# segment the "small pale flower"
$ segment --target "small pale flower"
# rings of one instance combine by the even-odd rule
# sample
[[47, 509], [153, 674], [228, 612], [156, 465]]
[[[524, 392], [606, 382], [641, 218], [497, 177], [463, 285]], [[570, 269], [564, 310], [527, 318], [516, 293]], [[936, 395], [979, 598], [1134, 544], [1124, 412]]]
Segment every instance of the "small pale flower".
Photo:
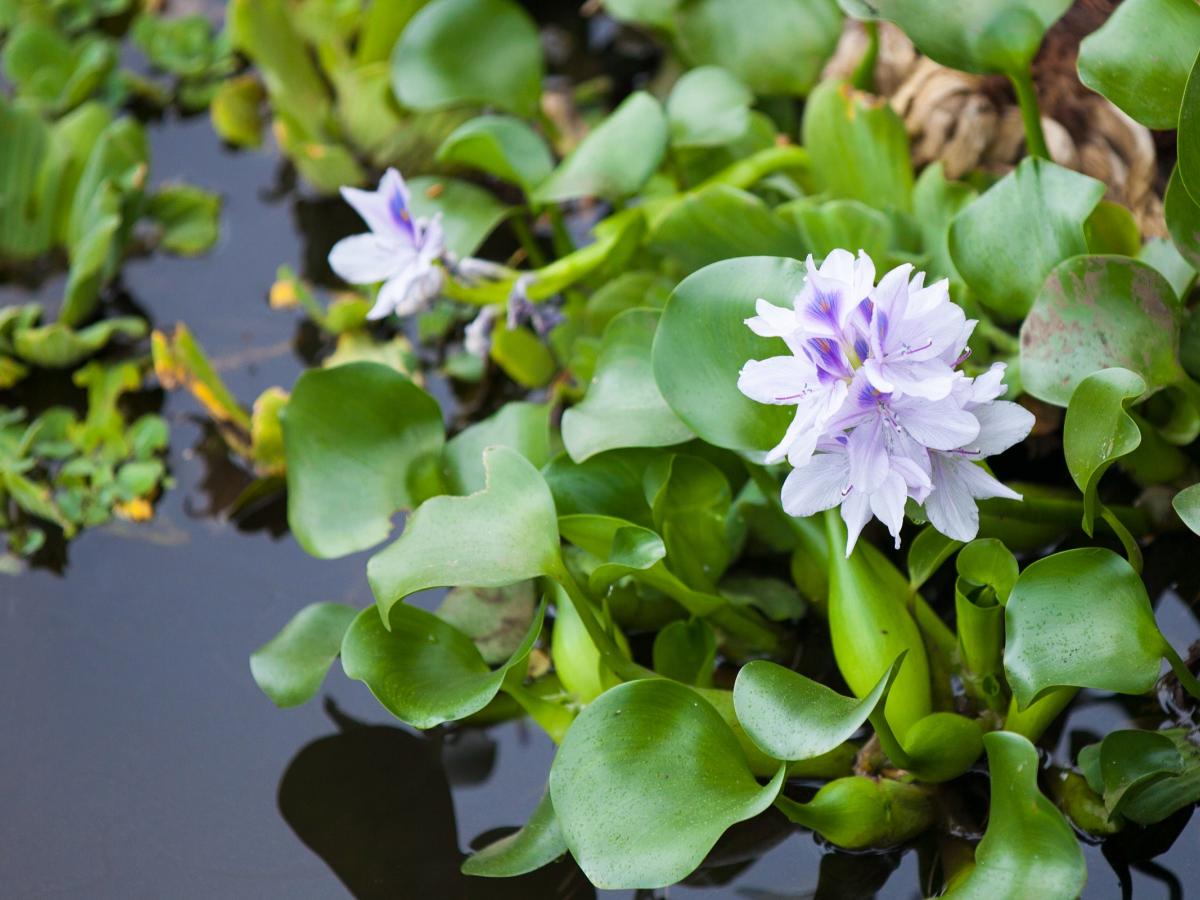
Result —
[[427, 306], [441, 291], [445, 274], [441, 262], [446, 252], [442, 227], [439, 219], [415, 219], [411, 213], [409, 192], [400, 173], [391, 167], [384, 175], [376, 191], [345, 187], [341, 189], [342, 196], [359, 213], [370, 229], [368, 233], [351, 236], [340, 241], [330, 250], [329, 261], [332, 269], [347, 282], [358, 285], [382, 283], [368, 318], [379, 319], [391, 314], [409, 315]]
[[975, 500], [987, 497], [1019, 497], [974, 463], [1023, 439], [1032, 427], [1032, 415], [1015, 403], [1001, 402], [1003, 364], [972, 380], [957, 368], [967, 357], [966, 343], [975, 325], [949, 298], [946, 281], [925, 287], [923, 272], [912, 276], [909, 264], [895, 268], [873, 288], [874, 266], [868, 257], [837, 249], [817, 268], [809, 257], [805, 284], [790, 310], [759, 300], [747, 324], [756, 334], [783, 338], [791, 355], [747, 362], [739, 375], [739, 390], [760, 403], [795, 405], [798, 409], [780, 444], [766, 454], [768, 464], [787, 458], [793, 469], [783, 486], [782, 503], [789, 515], [804, 516], [839, 505], [848, 530], [847, 556], [871, 516], [881, 519], [899, 546], [906, 501], [924, 504], [933, 526], [958, 540], [971, 540], [979, 528]]

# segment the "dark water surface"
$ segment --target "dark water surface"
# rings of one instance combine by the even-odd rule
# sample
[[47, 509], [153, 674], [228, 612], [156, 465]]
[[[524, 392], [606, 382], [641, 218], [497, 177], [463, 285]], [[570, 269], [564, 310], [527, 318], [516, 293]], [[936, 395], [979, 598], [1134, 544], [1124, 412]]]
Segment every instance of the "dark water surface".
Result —
[[[420, 735], [393, 726], [365, 688], [348, 682], [336, 665], [319, 700], [295, 710], [278, 711], [258, 691], [248, 673], [247, 656], [303, 605], [317, 601], [370, 604], [364, 555], [333, 561], [309, 559], [281, 529], [278, 508], [237, 525], [220, 515], [248, 478], [217, 452], [192, 399], [173, 393], [162, 400], [172, 427], [171, 469], [177, 481], [148, 525], [116, 523], [86, 533], [69, 545], [61, 575], [42, 567], [0, 583], [0, 898], [322, 898], [588, 897], [596, 895], [570, 862], [510, 883], [467, 879], [457, 872], [463, 852], [483, 834], [524, 821], [542, 791], [554, 747], [540, 732], [517, 723], [459, 736]], [[216, 361], [233, 392], [247, 404], [270, 384], [289, 387], [304, 366], [295, 349], [300, 316], [268, 309], [264, 297], [280, 262], [316, 275], [330, 240], [353, 223], [336, 204], [308, 203], [282, 188], [275, 157], [224, 151], [202, 119], [151, 126], [156, 181], [184, 178], [225, 195], [220, 245], [199, 261], [156, 257], [127, 264], [122, 286], [159, 328], [183, 319]], [[916, 857], [827, 855], [808, 834], [793, 833], [755, 862], [705, 875], [714, 884], [672, 888], [668, 895], [747, 898], [921, 897]], [[1191, 828], [1154, 864], [1163, 870], [1131, 875], [1136, 897], [1186, 896], [1188, 883], [1200, 886], [1197, 831]], [[1117, 726], [1127, 719], [1122, 707], [1099, 699], [1078, 712], [1061, 739], [1065, 748], [1072, 730]], [[1177, 598], [1168, 598], [1159, 620], [1179, 648], [1199, 634], [1195, 619]], [[1121, 897], [1118, 877], [1098, 850], [1089, 849], [1089, 898]], [[61, 292], [61, 278], [39, 289], [52, 304]], [[29, 298], [10, 289], [0, 292], [0, 304]]]

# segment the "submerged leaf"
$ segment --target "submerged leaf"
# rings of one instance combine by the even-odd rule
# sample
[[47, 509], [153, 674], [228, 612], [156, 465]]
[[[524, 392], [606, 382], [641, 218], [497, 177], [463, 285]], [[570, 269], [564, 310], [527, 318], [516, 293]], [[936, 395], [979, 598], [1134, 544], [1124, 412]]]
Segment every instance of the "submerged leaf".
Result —
[[524, 826], [517, 831], [490, 844], [467, 858], [462, 865], [463, 874], [484, 877], [512, 877], [536, 870], [568, 852], [548, 789]]

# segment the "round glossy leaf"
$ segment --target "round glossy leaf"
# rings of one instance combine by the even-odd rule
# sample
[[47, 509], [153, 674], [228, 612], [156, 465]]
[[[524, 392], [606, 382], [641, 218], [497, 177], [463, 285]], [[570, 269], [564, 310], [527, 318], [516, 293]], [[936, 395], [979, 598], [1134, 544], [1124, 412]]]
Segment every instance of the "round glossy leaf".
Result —
[[1119, 812], [1124, 802], [1135, 797], [1140, 790], [1166, 777], [1182, 774], [1185, 760], [1169, 736], [1157, 732], [1134, 730], [1123, 730], [1109, 733], [1101, 743], [1098, 762], [1105, 804], [1110, 814]]
[[894, 230], [888, 215], [857, 200], [833, 200], [819, 202], [811, 198], [802, 198], [775, 208], [775, 213], [794, 222], [801, 237], [801, 245], [819, 259], [835, 249], [856, 248], [864, 251], [880, 264], [886, 259], [893, 242]]
[[703, 147], [720, 145], [736, 140], [746, 133], [750, 126], [750, 108], [754, 100], [753, 94], [729, 72], [718, 66], [702, 66], [685, 73], [673, 87], [666, 104], [671, 144], [680, 147]]
[[618, 21], [645, 26], [668, 29], [672, 27], [674, 10], [680, 5], [681, 0], [605, 0], [603, 5], [606, 12]]
[[575, 463], [563, 452], [544, 467], [543, 475], [553, 494], [559, 516], [586, 515], [599, 515], [615, 517], [643, 527], [653, 527], [653, 521], [643, 486], [643, 476], [648, 467], [665, 454], [663, 450], [625, 449], [594, 456], [583, 463]]
[[[1143, 245], [1138, 255], [1139, 259], [1151, 265], [1163, 274], [1171, 284], [1177, 297], [1186, 297], [1197, 277], [1197, 272], [1172, 241], [1162, 238], [1152, 238]], [[1200, 265], [1200, 241], [1194, 256]]]
[[681, 6], [677, 15], [677, 35], [682, 55], [694, 65], [716, 64], [728, 70], [755, 93], [803, 95], [815, 84], [825, 59], [832, 54], [841, 30], [842, 18], [835, 0], [754, 0], [753, 15], [748, 15], [744, 0], [694, 0]]
[[449, 591], [434, 613], [438, 618], [454, 627], [473, 642], [488, 665], [497, 665], [507, 660], [521, 643], [530, 622], [535, 614], [538, 599], [534, 581], [526, 581], [499, 588], [458, 587]]
[[703, 619], [685, 620], [677, 620], [666, 625], [655, 637], [652, 653], [654, 670], [660, 675], [685, 684], [711, 688], [717, 644], [715, 632]]
[[1171, 238], [1176, 248], [1193, 269], [1200, 269], [1200, 205], [1184, 185], [1177, 165], [1169, 181], [1164, 201], [1166, 221]]
[[573, 460], [581, 462], [603, 451], [627, 447], [657, 447], [677, 444], [691, 439], [694, 435], [665, 402], [654, 379], [651, 356], [653, 340], [659, 319], [658, 310], [635, 309], [619, 314], [605, 329], [593, 377], [583, 400], [565, 412], [562, 418], [563, 443]]
[[[1178, 124], [1178, 171], [1194, 203], [1200, 205], [1200, 51], [1193, 60], [1180, 108]], [[1200, 46], [1200, 7], [1192, 5], [1189, 12], [1194, 23], [1191, 36], [1191, 50]]]
[[945, 277], [960, 284], [963, 279], [954, 264], [949, 245], [949, 234], [952, 221], [965, 208], [976, 199], [976, 191], [966, 183], [946, 179], [941, 161], [927, 165], [915, 182], [913, 194], [914, 214], [921, 232], [923, 250], [930, 256], [926, 268], [928, 282]]
[[1070, 5], [1071, 0], [935, 0], [867, 0], [867, 5], [873, 7], [877, 16], [891, 21], [899, 26], [923, 54], [948, 67], [971, 72], [1012, 72], [1024, 69], [1037, 51], [1044, 33]]
[[517, 185], [528, 195], [549, 175], [554, 166], [554, 160], [543, 138], [529, 126], [519, 119], [507, 116], [487, 115], [469, 120], [449, 135], [437, 151], [437, 161], [444, 163], [454, 163], [476, 169]]
[[782, 765], [772, 782], [762, 787], [753, 776], [735, 736], [714, 708], [688, 687], [663, 679], [628, 682], [612, 689], [590, 704], [572, 724], [555, 758], [550, 777], [550, 794], [568, 847], [593, 884], [604, 889], [658, 888], [673, 884], [693, 872], [727, 827], [763, 812], [780, 792], [784, 773]]
[[960, 880], [952, 882], [945, 896], [960, 900], [991, 900], [1002, 897], [1035, 897], [1059, 900], [1070, 900], [1079, 896], [1086, 880], [1086, 867], [1082, 851], [1072, 829], [1060, 811], [1038, 789], [1037, 779], [1040, 766], [1037, 751], [1026, 738], [1007, 732], [994, 732], [984, 737], [991, 778], [991, 800], [987, 830], [975, 853], [975, 866]]
[[289, 527], [306, 551], [319, 557], [336, 557], [370, 547], [388, 536], [393, 514], [421, 499], [415, 482], [435, 463], [445, 437], [438, 402], [390, 366], [363, 361], [327, 369], [311, 369], [300, 376], [282, 416], [287, 467]]
[[366, 683], [379, 702], [400, 720], [421, 730], [463, 718], [483, 709], [496, 695], [510, 669], [524, 663], [541, 630], [545, 610], [542, 604], [512, 657], [496, 670], [489, 669], [472, 640], [436, 616], [412, 605], [398, 604], [390, 611], [390, 630], [385, 626], [377, 606], [361, 611], [346, 633], [341, 647], [342, 665], [348, 677]]
[[1142, 396], [1146, 388], [1145, 381], [1137, 374], [1121, 368], [1112, 368], [1093, 373], [1081, 381], [1072, 394], [1067, 410], [1063, 432], [1064, 457], [1073, 480], [1084, 495], [1084, 529], [1090, 533], [1099, 505], [1097, 491], [1100, 478], [1114, 461], [1133, 452], [1141, 443], [1141, 431], [1126, 410], [1128, 405]]
[[770, 662], [760, 660], [748, 663], [738, 673], [733, 694], [738, 719], [749, 736], [768, 755], [781, 760], [798, 760], [809, 759], [830, 751], [853, 736], [863, 725], [881, 701], [899, 669], [899, 660], [888, 669], [870, 692], [861, 700], [841, 695], [827, 687], [791, 670]]
[[1183, 521], [1193, 532], [1200, 534], [1200, 484], [1195, 484], [1177, 493], [1172, 501], [1172, 506]]
[[368, 562], [368, 577], [380, 610], [384, 616], [407, 595], [432, 587], [451, 586], [498, 587], [556, 572], [561, 567], [557, 521], [553, 499], [538, 471], [517, 451], [497, 445], [484, 451], [485, 489], [465, 497], [435, 497], [425, 502], [409, 518], [399, 539]]
[[535, 114], [540, 96], [543, 71], [542, 51], [536, 24], [519, 5], [508, 0], [434, 0], [418, 12], [406, 27], [394, 49], [391, 60], [393, 89], [402, 105], [420, 110], [462, 105], [491, 105], [526, 116]]
[[533, 871], [553, 861], [568, 851], [556, 818], [550, 796], [547, 790], [524, 826], [516, 832], [490, 844], [467, 858], [462, 865], [463, 874], [484, 877], [513, 877]]
[[517, 451], [536, 467], [542, 467], [550, 458], [550, 408], [548, 404], [515, 401], [506, 404], [495, 414], [468, 427], [447, 442], [443, 452], [443, 469], [449, 489], [454, 493], [467, 494], [483, 489], [486, 481], [483, 463], [483, 451], [490, 446], [505, 446]]
[[757, 337], [743, 322], [754, 315], [756, 299], [763, 298], [777, 305], [790, 307], [803, 284], [805, 268], [795, 260], [771, 257], [752, 257], [724, 261], [708, 266], [685, 279], [673, 293], [663, 313], [653, 347], [654, 374], [663, 395], [679, 417], [704, 441], [733, 450], [765, 452], [777, 443], [791, 417], [791, 408], [758, 404], [737, 390], [738, 373], [746, 362], [788, 352], [782, 340]]
[[1088, 252], [1084, 225], [1106, 190], [1101, 182], [1042, 159], [1030, 157], [957, 215], [949, 227], [949, 250], [955, 267], [982, 304], [1005, 319], [1019, 319], [1029, 311], [1052, 269], [1065, 259]]
[[1026, 392], [1046, 402], [1066, 407], [1074, 390], [1084, 378], [1100, 369], [1121, 367], [1141, 375], [1151, 393], [1184, 377], [1178, 360], [1179, 314], [1173, 288], [1159, 272], [1147, 264], [1123, 257], [1103, 256], [1079, 256], [1063, 262], [1052, 271], [1021, 328], [1020, 373]]
[[653, 250], [669, 256], [686, 271], [693, 271], [715, 262], [736, 257], [767, 255], [792, 256], [800, 254], [803, 246], [795, 229], [755, 195], [724, 184], [715, 184], [683, 196], [657, 224], [651, 236], [650, 245]]
[[582, 141], [579, 145], [538, 188], [535, 195], [538, 203], [567, 200], [590, 196], [621, 199], [635, 194], [658, 168], [665, 152], [667, 140], [667, 121], [661, 105], [651, 94], [640, 91], [632, 94]]
[[1133, 118], [1152, 129], [1174, 129], [1178, 123], [1184, 87], [1200, 46], [1200, 6], [1190, 0], [1126, 0], [1117, 6], [1105, 23], [1080, 43], [1078, 62], [1079, 76], [1084, 85], [1101, 94]]
[[359, 611], [353, 607], [335, 603], [315, 603], [300, 610], [275, 637], [252, 654], [250, 658], [251, 673], [260, 689], [279, 707], [289, 707], [304, 703], [317, 692], [330, 666], [339, 653], [344, 635]]
[[813, 178], [818, 187], [836, 198], [854, 199], [881, 210], [896, 209], [908, 211], [911, 207], [913, 183], [908, 138], [904, 123], [885, 100], [858, 91], [845, 81], [829, 80], [818, 86], [806, 103], [803, 124], [803, 139], [810, 156]]
[[909, 582], [914, 590], [918, 589], [934, 574], [940, 569], [941, 565], [961, 547], [962, 543], [947, 537], [931, 526], [927, 526], [919, 532], [910, 545], [907, 560], [907, 566], [909, 573]]
[[776, 805], [792, 822], [817, 832], [836, 846], [852, 850], [887, 848], [912, 840], [933, 825], [937, 817], [933, 798], [924, 786], [883, 778], [854, 776], [839, 778], [824, 785], [808, 803], [799, 803], [781, 795]]
[[1084, 548], [1061, 552], [1032, 563], [1018, 578], [1005, 609], [1007, 641], [1003, 668], [1021, 710], [1054, 686], [1070, 686], [1137, 695], [1151, 691], [1158, 677], [1164, 642], [1156, 624], [1145, 587], [1128, 562], [1108, 549]]

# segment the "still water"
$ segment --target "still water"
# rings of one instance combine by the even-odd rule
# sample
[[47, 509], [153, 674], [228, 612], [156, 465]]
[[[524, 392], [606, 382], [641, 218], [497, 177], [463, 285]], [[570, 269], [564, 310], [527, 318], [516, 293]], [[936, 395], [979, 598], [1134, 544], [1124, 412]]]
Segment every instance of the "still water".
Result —
[[[368, 605], [365, 554], [335, 561], [312, 560], [287, 536], [278, 504], [235, 522], [223, 512], [250, 477], [225, 458], [189, 396], [149, 396], [172, 424], [171, 470], [176, 482], [149, 525], [115, 523], [83, 534], [58, 561], [0, 582], [0, 898], [114, 898], [534, 898], [633, 897], [633, 893], [596, 893], [569, 861], [514, 882], [468, 879], [457, 872], [464, 852], [481, 838], [521, 823], [540, 797], [554, 748], [541, 733], [518, 723], [461, 735], [422, 735], [394, 726], [365, 689], [346, 680], [336, 664], [319, 700], [290, 711], [276, 710], [251, 681], [246, 658], [299, 608], [316, 600]], [[291, 386], [313, 343], [297, 314], [269, 310], [265, 295], [281, 262], [322, 281], [327, 247], [355, 224], [340, 204], [312, 200], [296, 190], [273, 155], [227, 152], [203, 118], [150, 126], [156, 180], [185, 179], [224, 194], [221, 242], [203, 259], [134, 259], [123, 268], [122, 290], [160, 329], [185, 320], [239, 398], [248, 403], [268, 385]], [[717, 899], [922, 897], [916, 853], [858, 856], [825, 852], [807, 833], [790, 832], [769, 818], [730, 841], [722, 866], [700, 873], [695, 884], [642, 895]], [[1126, 875], [1137, 898], [1200, 896], [1200, 832], [1188, 827], [1166, 854]], [[1064, 728], [1060, 752], [1089, 729], [1118, 727], [1128, 716], [1121, 706], [1093, 697]], [[1196, 620], [1175, 594], [1168, 594], [1159, 612], [1164, 629], [1179, 648], [1200, 635]], [[1089, 848], [1089, 898], [1122, 897], [1121, 879], [1098, 848]], [[0, 289], [0, 304], [42, 298], [52, 309], [63, 283], [52, 278], [32, 292]]]

